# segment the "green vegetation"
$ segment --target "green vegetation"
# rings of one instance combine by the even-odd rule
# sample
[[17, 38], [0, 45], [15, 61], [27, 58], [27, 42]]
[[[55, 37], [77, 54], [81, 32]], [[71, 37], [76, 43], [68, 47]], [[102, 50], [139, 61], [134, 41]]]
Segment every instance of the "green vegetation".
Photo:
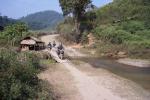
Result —
[[57, 32], [61, 34], [59, 35], [67, 41], [76, 42], [76, 38], [77, 34], [76, 34], [72, 31], [74, 27], [73, 21], [71, 17], [69, 17], [65, 19], [63, 23], [60, 23], [57, 27]]
[[[121, 28], [121, 26], [111, 26], [109, 25], [109, 26], [101, 26], [101, 27], [98, 27], [93, 30], [93, 33], [95, 33], [96, 36], [98, 39], [100, 39], [106, 42], [109, 42], [113, 44], [126, 44], [126, 43], [129, 43], [130, 44], [137, 42], [137, 43], [143, 43], [143, 42], [147, 42], [147, 44], [150, 37], [149, 36], [149, 33], [150, 31], [149, 30], [137, 30], [141, 28], [136, 29], [136, 31], [134, 33], [132, 33], [134, 29], [135, 30], [134, 28], [131, 28], [131, 30], [132, 32], [129, 31], [128, 30], [130, 30], [129, 27], [128, 30], [125, 30]], [[150, 45], [147, 47], [146, 45], [145, 48], [150, 48]], [[143, 36], [142, 34], [144, 34]], [[150, 43], [150, 40], [149, 43]]]
[[16, 20], [9, 18], [6, 16], [1, 16], [0, 14], [0, 26], [3, 26], [4, 27], [10, 24], [14, 24], [16, 21]]
[[[101, 40], [106, 43], [114, 45], [123, 45], [124, 46], [123, 51], [128, 51], [128, 54], [132, 56], [147, 58], [149, 58], [148, 56], [150, 55], [149, 51], [150, 47], [150, 31], [149, 24], [150, 8], [149, 4], [150, 2], [147, 0], [125, 0], [127, 1], [121, 0], [115, 0], [115, 1], [101, 8], [96, 11], [97, 15], [97, 20], [96, 18], [97, 26], [97, 27], [92, 30], [94, 31], [92, 31], [99, 41], [100, 40]], [[122, 46], [120, 46], [121, 49]]]
[[19, 44], [20, 39], [21, 39], [26, 36], [30, 34], [28, 31], [28, 28], [26, 24], [18, 22], [19, 23], [12, 24], [5, 27], [3, 32], [0, 32], [0, 45], [3, 46], [14, 46]]
[[97, 10], [97, 22], [99, 25], [104, 24], [108, 24], [114, 22], [123, 22], [133, 20], [143, 21], [147, 22], [148, 18], [149, 20], [149, 16], [150, 12], [149, 14], [150, 9], [149, 4], [149, 0], [125, 0], [127, 1], [121, 0], [114, 0], [113, 2]]
[[59, 13], [54, 11], [42, 11], [44, 12], [39, 12], [32, 14], [28, 15], [25, 17], [23, 17], [20, 19], [19, 20], [26, 23], [29, 27], [29, 29], [34, 30], [40, 30], [48, 28], [52, 28], [51, 29], [55, 28], [56, 25], [63, 20], [63, 18], [62, 14]]
[[[105, 48], [105, 51], [102, 52], [105, 52], [110, 51], [109, 49], [115, 50], [111, 52], [115, 52], [119, 50], [124, 51], [126, 51], [130, 56], [148, 58], [150, 57], [150, 51], [149, 53], [150, 47], [150, 1], [148, 0], [114, 0], [113, 2], [106, 5], [101, 8], [96, 9], [84, 12], [84, 19], [80, 19], [80, 26], [86, 28], [82, 32], [80, 28], [81, 34], [79, 38], [78, 36], [80, 42], [88, 42], [87, 37], [88, 33], [92, 32], [95, 37], [96, 37], [97, 41], [95, 45], [99, 45], [97, 46], [98, 48], [96, 49], [102, 48], [100, 49]], [[74, 28], [70, 29], [75, 25], [74, 21], [74, 16], [72, 19], [72, 17], [68, 19], [69, 21], [65, 21], [58, 26], [59, 32], [64, 35], [64, 38], [70, 39], [72, 42], [72, 38], [77, 36], [72, 32], [74, 31], [70, 32]], [[69, 8], [67, 7], [68, 8], [63, 8], [64, 10]], [[64, 31], [65, 29], [66, 33], [62, 31]], [[109, 47], [107, 49], [105, 46]], [[71, 22], [70, 20], [71, 18], [72, 20]], [[101, 44], [104, 43], [105, 45]], [[68, 4], [64, 5], [67, 6], [67, 5]], [[86, 19], [88, 20], [83, 20]], [[89, 26], [91, 27], [86, 27]]]
[[39, 71], [40, 67], [39, 62], [40, 59], [34, 55], [30, 53], [19, 53], [6, 49], [1, 49], [0, 52], [0, 90], [0, 99], [3, 100], [28, 100], [42, 98], [47, 98], [48, 100], [52, 100], [52, 94], [49, 89], [43, 86], [42, 84], [45, 84], [45, 81], [44, 83], [38, 79], [37, 75]]
[[80, 32], [80, 28], [81, 20], [83, 19], [83, 15], [84, 15], [86, 11], [85, 12], [86, 8], [87, 8], [92, 6], [91, 1], [92, 0], [67, 0], [69, 1], [63, 0], [59, 0], [60, 5], [62, 9], [64, 16], [66, 16], [70, 14], [72, 14], [74, 18], [75, 26], [75, 32], [79, 34]]
[[[36, 95], [34, 91], [37, 91], [36, 87], [38, 84], [37, 76], [36, 75], [37, 71], [37, 67], [35, 63], [37, 63], [37, 61], [30, 57], [32, 56], [28, 55], [21, 55], [17, 53], [4, 49], [0, 51], [0, 75], [0, 96], [2, 100], [22, 99], [24, 100], [26, 99], [35, 97], [35, 95]], [[34, 61], [34, 62], [31, 61], [35, 60]]]
[[46, 57], [46, 53], [45, 56], [42, 52], [41, 54], [30, 52], [31, 53], [23, 52], [16, 52], [18, 51], [14, 48], [18, 48], [19, 47], [19, 43], [21, 39], [31, 34], [32, 33], [28, 32], [28, 27], [26, 24], [18, 22], [18, 23], [7, 25], [4, 29], [4, 31], [0, 32], [0, 99], [3, 100], [32, 100], [36, 99], [43, 100], [52, 100], [55, 98], [52, 93], [51, 90], [51, 88], [48, 88], [48, 84], [38, 79], [37, 75], [40, 71], [44, 69], [45, 66], [42, 66], [40, 62], [41, 62], [41, 59], [46, 59], [41, 57]]
[[44, 60], [40, 60], [40, 64], [45, 67], [46, 67], [55, 63], [56, 62], [52, 59], [48, 59]]
[[63, 22], [56, 26], [58, 27], [56, 28], [58, 33], [60, 33], [61, 37], [65, 39], [64, 40], [71, 42], [81, 43], [80, 42], [84, 43], [82, 42], [87, 43], [88, 41], [88, 36], [87, 38], [88, 32], [89, 31], [95, 27], [96, 23], [95, 24], [96, 13], [92, 11], [87, 11], [89, 12], [85, 12], [84, 16], [82, 16], [82, 20], [80, 22], [80, 33], [77, 33], [75, 30], [75, 22], [73, 17], [69, 17], [69, 16], [65, 18]]

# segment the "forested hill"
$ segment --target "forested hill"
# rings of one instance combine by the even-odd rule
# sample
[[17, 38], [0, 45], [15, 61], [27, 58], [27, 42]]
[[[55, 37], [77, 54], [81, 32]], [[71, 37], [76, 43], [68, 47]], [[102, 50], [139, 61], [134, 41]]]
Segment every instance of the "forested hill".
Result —
[[150, 1], [148, 0], [114, 0], [113, 2], [101, 8], [97, 11], [98, 17], [98, 19], [97, 17], [99, 23], [104, 24], [114, 22], [119, 22], [132, 20], [145, 21], [145, 22], [149, 21], [150, 17], [149, 19], [150, 13]]
[[26, 23], [27, 23], [30, 29], [33, 30], [39, 30], [49, 28], [54, 28], [59, 22], [63, 20], [63, 15], [55, 11], [42, 11], [44, 12], [39, 12], [27, 15], [26, 17], [23, 17], [19, 20]]
[[[96, 21], [95, 22], [97, 23], [97, 27], [93, 29], [93, 32], [96, 36], [99, 39], [104, 41], [104, 43], [109, 42], [109, 48], [110, 46], [110, 45], [121, 45], [125, 48], [123, 50], [128, 49], [125, 51], [129, 53], [128, 54], [133, 56], [140, 57], [149, 58], [150, 56], [150, 51], [149, 53], [150, 47], [150, 0], [113, 0], [113, 2], [101, 8], [100, 8], [96, 11], [97, 15]], [[120, 46], [120, 50], [122, 49], [121, 46]], [[113, 49], [116, 50], [116, 47]]]
[[6, 16], [0, 16], [0, 26], [4, 27], [10, 24], [12, 24], [16, 22], [16, 20], [9, 18]]

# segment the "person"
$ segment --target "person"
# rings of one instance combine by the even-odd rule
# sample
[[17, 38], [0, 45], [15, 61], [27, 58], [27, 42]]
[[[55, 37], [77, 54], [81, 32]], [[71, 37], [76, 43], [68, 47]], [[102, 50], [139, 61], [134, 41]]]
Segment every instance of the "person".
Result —
[[49, 42], [48, 47], [51, 51], [52, 48], [52, 46], [51, 42]]
[[63, 59], [64, 55], [64, 48], [61, 42], [57, 48], [57, 53], [60, 59]]
[[59, 50], [63, 50], [64, 48], [62, 43], [60, 43], [58, 47]]
[[55, 41], [53, 41], [53, 47], [57, 46], [56, 45]]

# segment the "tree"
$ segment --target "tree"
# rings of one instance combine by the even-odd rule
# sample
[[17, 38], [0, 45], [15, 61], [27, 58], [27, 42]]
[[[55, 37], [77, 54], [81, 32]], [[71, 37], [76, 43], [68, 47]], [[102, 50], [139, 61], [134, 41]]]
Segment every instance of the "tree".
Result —
[[7, 40], [8, 43], [11, 42], [11, 45], [14, 46], [14, 43], [18, 41], [19, 39], [20, 41], [20, 37], [21, 38], [25, 35], [27, 34], [28, 28], [26, 24], [24, 23], [19, 23], [21, 22], [14, 24], [6, 26], [3, 33], [3, 37], [8, 39]]
[[64, 16], [66, 16], [70, 14], [72, 14], [74, 18], [75, 24], [75, 29], [76, 33], [79, 33], [80, 35], [80, 29], [79, 31], [80, 25], [80, 21], [81, 23], [82, 15], [83, 17], [86, 11], [86, 8], [90, 7], [91, 4], [92, 6], [92, 1], [90, 0], [59, 0], [60, 5], [62, 9]]
[[12, 24], [16, 23], [16, 20], [9, 18], [6, 16], [1, 16], [1, 13], [0, 16], [0, 26], [5, 27], [10, 24]]

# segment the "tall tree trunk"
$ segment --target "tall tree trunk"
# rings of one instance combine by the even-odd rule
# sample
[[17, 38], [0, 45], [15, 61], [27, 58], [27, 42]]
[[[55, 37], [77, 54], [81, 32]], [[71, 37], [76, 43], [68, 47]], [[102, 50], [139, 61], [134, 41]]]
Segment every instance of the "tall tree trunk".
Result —
[[76, 8], [75, 12], [72, 14], [74, 14], [75, 26], [75, 31], [78, 35], [81, 34], [80, 29], [80, 20], [81, 12], [80, 14], [79, 10], [76, 10], [79, 8]]
[[80, 34], [80, 23], [78, 19], [76, 17], [75, 22], [75, 32], [78, 34]]

